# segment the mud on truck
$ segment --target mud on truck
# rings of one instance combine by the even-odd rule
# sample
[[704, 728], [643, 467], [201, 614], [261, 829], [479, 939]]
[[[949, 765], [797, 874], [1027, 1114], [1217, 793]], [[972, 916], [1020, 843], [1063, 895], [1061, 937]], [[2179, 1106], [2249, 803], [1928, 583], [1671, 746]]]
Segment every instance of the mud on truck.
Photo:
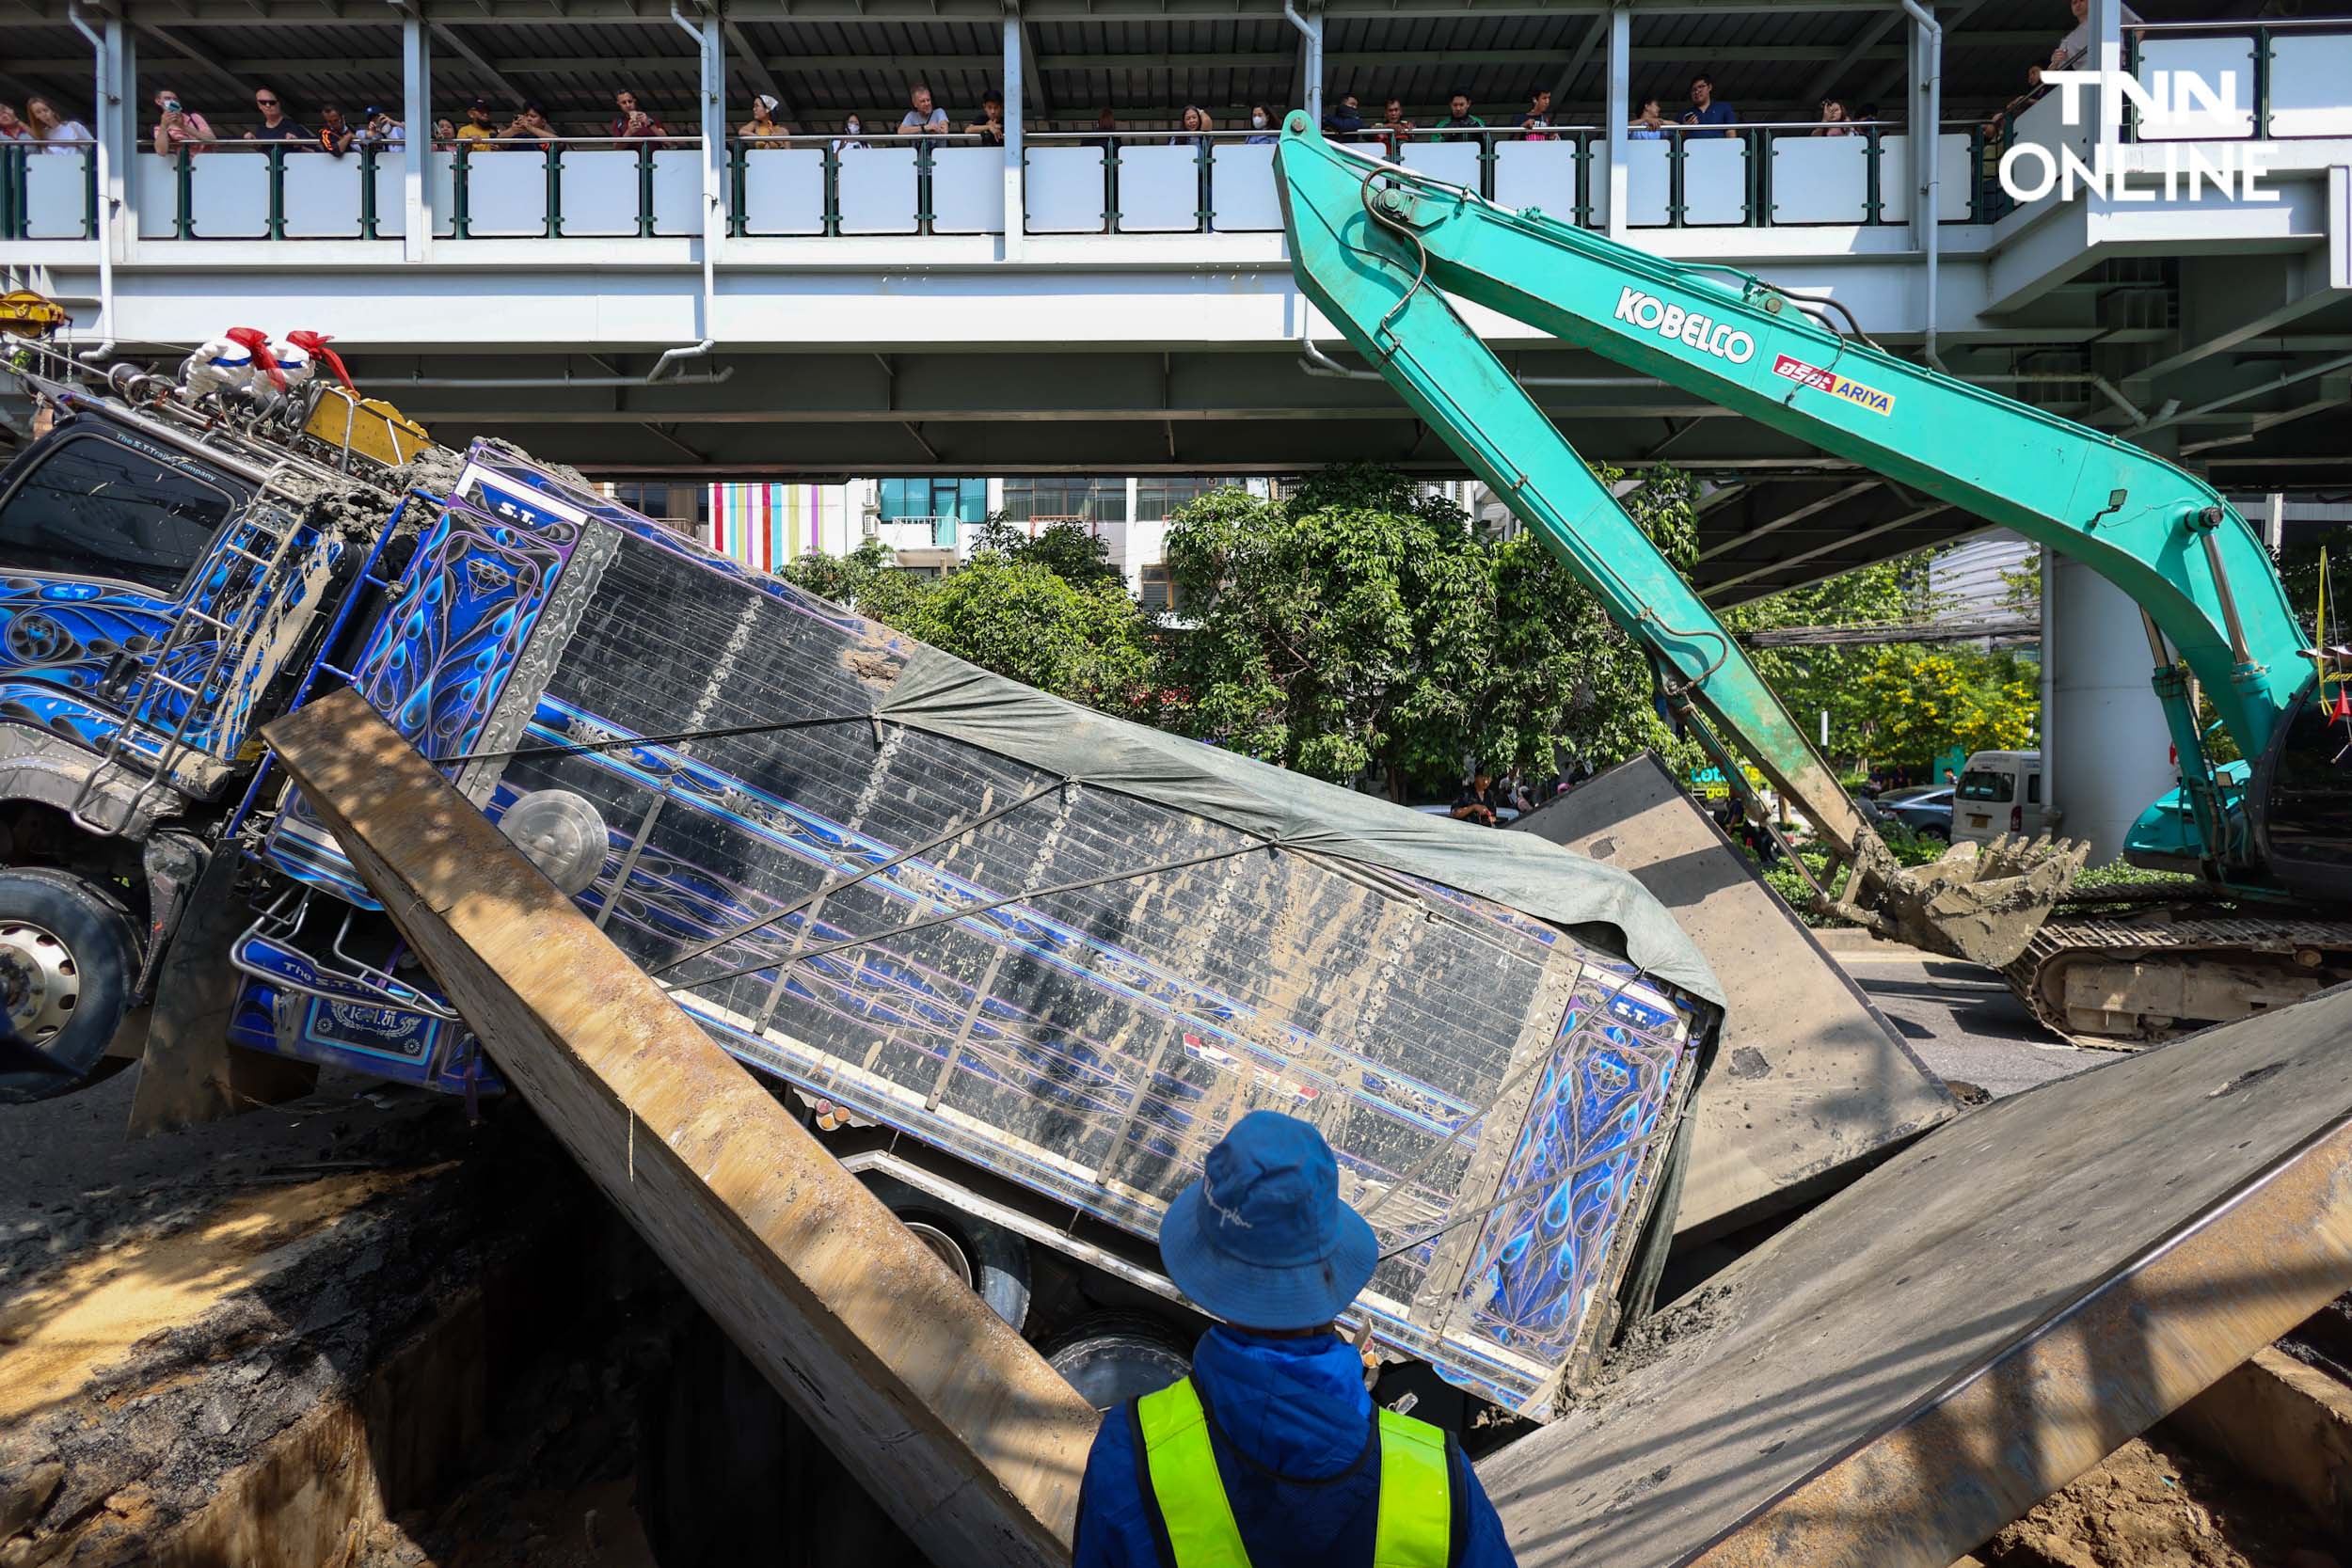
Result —
[[0, 992], [8, 1012], [0, 1101], [39, 1100], [92, 1084], [164, 1044], [352, 1069], [493, 1112], [501, 1074], [257, 737], [263, 723], [326, 691], [355, 687], [725, 1049], [773, 1085], [941, 1256], [1101, 1407], [1181, 1370], [1199, 1322], [1157, 1265], [1159, 1213], [1237, 1116], [1268, 1105], [1312, 1120], [1339, 1151], [1345, 1196], [1373, 1221], [1386, 1256], [1348, 1326], [1428, 1418], [1459, 1426], [1501, 1414], [1547, 1420], [1663, 1259], [1691, 1101], [1723, 1002], [1705, 961], [1630, 877], [1533, 840], [1417, 815], [1200, 744], [1115, 721], [993, 676], [708, 550], [508, 447], [441, 451], [390, 411], [332, 386], [262, 394], [120, 366], [102, 375], [44, 344], [15, 347], [16, 404], [46, 427], [0, 473]]

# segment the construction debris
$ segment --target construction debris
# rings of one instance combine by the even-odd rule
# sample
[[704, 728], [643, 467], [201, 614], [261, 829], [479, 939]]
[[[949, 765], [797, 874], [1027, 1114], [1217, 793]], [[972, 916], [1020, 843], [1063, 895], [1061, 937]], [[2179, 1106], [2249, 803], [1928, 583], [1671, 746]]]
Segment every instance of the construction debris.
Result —
[[1941, 1568], [2352, 1286], [2352, 1213], [2339, 1198], [2352, 1173], [2352, 987], [2302, 1005], [2018, 1094], [1947, 1125], [1800, 1219], [1720, 1277], [1739, 1307], [1480, 1466], [1525, 1565], [1606, 1561], [1620, 1568], [1803, 1561], [1817, 1568]]

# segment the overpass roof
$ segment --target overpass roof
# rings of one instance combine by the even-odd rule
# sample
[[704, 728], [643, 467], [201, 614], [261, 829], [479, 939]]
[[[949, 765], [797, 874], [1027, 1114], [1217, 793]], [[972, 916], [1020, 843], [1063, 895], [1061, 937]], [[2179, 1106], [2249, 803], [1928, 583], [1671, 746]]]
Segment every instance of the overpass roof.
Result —
[[[1228, 117], [1261, 103], [1280, 110], [1298, 99], [1298, 40], [1275, 0], [1027, 0], [1021, 8], [1034, 70], [1025, 116], [1038, 128], [1089, 129], [1104, 105], [1139, 129], [1172, 119], [1189, 103]], [[1553, 90], [1561, 122], [1597, 124], [1605, 99], [1606, 0], [1330, 0], [1325, 7], [1327, 87], [1433, 115], [1458, 87], [1488, 117], [1516, 115], [1537, 87]], [[969, 116], [1002, 73], [998, 0], [744, 0], [729, 7], [730, 115], [742, 115], [753, 93], [773, 87], [803, 128], [830, 129], [849, 111], [897, 116], [912, 77], [925, 76], [951, 115]], [[540, 100], [560, 127], [582, 134], [609, 118], [613, 89], [631, 85], [656, 107], [687, 119], [697, 89], [695, 46], [655, 0], [423, 0], [433, 25], [436, 111], [451, 115], [471, 98]], [[1823, 93], [1865, 103], [1901, 99], [1907, 22], [1898, 5], [1832, 0], [1645, 0], [1632, 15], [1633, 93], [1685, 103], [1690, 76], [1707, 71], [1747, 119], [1810, 118]], [[397, 10], [322, 0], [127, 0], [146, 77], [167, 78], [215, 121], [249, 119], [252, 86], [267, 83], [291, 98], [290, 113], [306, 121], [319, 103], [400, 105], [403, 38]], [[2058, 0], [1965, 0], [1947, 8], [1946, 105], [1954, 116], [1988, 112], [2013, 95], [2072, 22]], [[57, 96], [86, 119], [91, 70], [87, 46], [66, 20], [64, 0], [12, 0], [0, 9], [0, 90]], [[2150, 21], [2254, 9], [2244, 0], [2217, 8], [2147, 0]]]

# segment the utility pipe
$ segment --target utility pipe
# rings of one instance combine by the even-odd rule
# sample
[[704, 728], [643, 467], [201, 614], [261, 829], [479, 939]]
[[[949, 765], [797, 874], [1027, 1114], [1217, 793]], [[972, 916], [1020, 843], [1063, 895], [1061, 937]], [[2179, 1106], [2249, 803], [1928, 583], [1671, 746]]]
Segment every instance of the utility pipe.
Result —
[[97, 329], [103, 341], [78, 354], [85, 363], [96, 363], [114, 351], [114, 278], [112, 256], [116, 213], [111, 185], [110, 135], [120, 116], [119, 92], [111, 80], [113, 61], [104, 39], [87, 23], [77, 7], [69, 5], [68, 15], [71, 24], [89, 41], [94, 51], [97, 134], [94, 140], [99, 213], [98, 234], [101, 312]]
[[2187, 409], [2174, 409], [2162, 413], [2125, 432], [2129, 435], [2137, 435], [2210, 413], [2253, 397], [2352, 366], [2352, 354], [2330, 358], [2318, 364], [2285, 373], [2254, 386], [2232, 392]]
[[644, 380], [657, 381], [674, 365], [686, 359], [707, 356], [715, 347], [715, 265], [721, 209], [720, 170], [721, 138], [714, 137], [713, 127], [723, 129], [724, 116], [711, 107], [723, 90], [723, 71], [714, 73], [711, 41], [703, 23], [687, 19], [678, 0], [669, 0], [669, 18], [697, 40], [702, 94], [703, 187], [704, 208], [702, 270], [701, 329], [704, 335], [698, 342], [666, 350]]
[[2087, 373], [2036, 372], [1998, 374], [1964, 374], [1956, 378], [1970, 384], [1990, 387], [2054, 385], [2088, 385], [2105, 396], [2134, 421], [2133, 430], [2146, 429], [2152, 424], [2151, 417], [2104, 376]]
[[1926, 38], [1927, 77], [1918, 89], [1924, 101], [1915, 112], [1912, 149], [1915, 158], [1923, 161], [1920, 195], [1924, 230], [1921, 241], [1925, 270], [1926, 317], [1923, 355], [1927, 364], [1939, 372], [1946, 371], [1938, 350], [1938, 262], [1940, 245], [1939, 149], [1943, 31], [1931, 12], [1916, 0], [1901, 0], [1902, 8], [1921, 28]]
[[[1652, 376], [1520, 376], [1513, 377], [1521, 387], [1600, 389], [1616, 389], [1662, 387], [1666, 384]], [[1387, 377], [1375, 371], [1348, 369], [1329, 356], [1310, 336], [1301, 335], [1300, 343], [1302, 354], [1299, 368], [1307, 374], [1320, 378], [1384, 382]]]
[[[655, 384], [667, 361], [673, 356], [694, 353], [691, 347], [667, 351], [652, 371], [641, 376], [469, 378], [443, 377], [418, 377], [396, 379], [372, 375], [367, 378], [370, 388], [404, 389], [437, 388], [537, 389], [591, 388], [627, 388]], [[702, 376], [673, 378], [664, 384], [672, 387], [715, 385], [725, 382], [736, 373], [737, 366], [729, 364]]]
[[1306, 89], [1305, 109], [1316, 126], [1320, 127], [1323, 120], [1324, 90], [1324, 50], [1322, 18], [1318, 15], [1311, 19], [1301, 14], [1291, 0], [1283, 0], [1283, 12], [1287, 20], [1303, 37], [1307, 53]]

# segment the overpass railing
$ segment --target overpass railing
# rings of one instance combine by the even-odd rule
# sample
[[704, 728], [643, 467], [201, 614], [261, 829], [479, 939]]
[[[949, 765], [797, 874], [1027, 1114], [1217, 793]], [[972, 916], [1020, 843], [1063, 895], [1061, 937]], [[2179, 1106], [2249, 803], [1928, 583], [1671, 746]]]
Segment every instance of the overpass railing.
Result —
[[[2140, 141], [2291, 140], [2352, 136], [2352, 17], [2298, 21], [2139, 24], [2125, 26], [2125, 65], [2163, 105], [2153, 115], [2133, 107], [2124, 123], [2125, 138]], [[2192, 73], [2209, 87], [2217, 87], [2226, 75], [2233, 85], [2224, 125], [2206, 115], [2182, 116], [2169, 95], [2153, 92], [2156, 72]]]
[[[729, 142], [723, 180], [729, 233], [745, 238], [1004, 234], [1004, 151], [973, 136], [794, 135]], [[1906, 135], [1875, 124], [1827, 136], [1814, 123], [1666, 130], [1629, 144], [1629, 225], [1636, 229], [1898, 225], [1909, 222]], [[567, 137], [548, 143], [465, 142], [424, 151], [438, 237], [447, 240], [699, 237], [702, 151], [697, 138], [659, 141]], [[336, 158], [303, 144], [214, 141], [135, 153], [130, 180], [142, 241], [398, 240], [411, 150], [402, 145], [367, 145]], [[1040, 236], [1279, 232], [1271, 137], [1248, 133], [1039, 134], [1024, 150], [1025, 232]], [[1509, 207], [1535, 207], [1595, 227], [1603, 217], [1597, 184], [1605, 135], [1594, 126], [1546, 131], [1417, 132], [1393, 146], [1368, 135], [1366, 150], [1470, 188]], [[94, 238], [97, 199], [92, 154], [0, 147], [0, 241]], [[1939, 139], [1947, 222], [1977, 217], [1979, 150], [1969, 130], [1950, 127]]]
[[[2131, 24], [2124, 28], [2124, 64], [2156, 106], [2150, 110], [2126, 96], [2118, 135], [2121, 141], [2148, 147], [2352, 138], [2352, 18], [2307, 21]], [[2072, 127], [2064, 123], [2064, 95], [2039, 87], [1994, 118], [1984, 133], [1987, 150], [1977, 201], [1989, 219], [2005, 216], [2018, 205], [2000, 190], [1991, 172], [2004, 152], [2025, 144], [2042, 147], [2058, 168], [2063, 156], [2092, 163], [2094, 128], [2086, 110]], [[2185, 74], [2203, 93], [2184, 99], [2176, 84]]]
[[[650, 141], [566, 136], [543, 143], [471, 142], [427, 148], [365, 144], [338, 158], [303, 144], [219, 141], [135, 152], [127, 177], [141, 241], [399, 240], [410, 159], [422, 157], [441, 240], [688, 238], [702, 234], [702, 144], [693, 136]], [[1786, 122], [1633, 130], [1627, 150], [1628, 227], [1637, 230], [1905, 226], [1914, 194], [1908, 133], [1889, 124]], [[728, 233], [742, 239], [1000, 235], [1006, 232], [1006, 150], [975, 135], [829, 135], [728, 140], [723, 175]], [[1022, 154], [1023, 232], [1033, 235], [1264, 234], [1280, 230], [1270, 133], [1030, 133]], [[2129, 30], [2129, 56], [2144, 83], [2159, 71], [2233, 76], [2242, 105], [2226, 132], [2139, 114], [2125, 130], [2137, 141], [2352, 135], [2352, 20], [2331, 22], [2149, 24]], [[1536, 207], [1591, 228], [1604, 221], [1606, 131], [1597, 126], [1415, 130], [1393, 138], [1368, 125], [1359, 139], [1367, 150], [1468, 187], [1508, 207]], [[2059, 99], [2046, 94], [1985, 126], [1946, 125], [1936, 139], [1945, 221], [1989, 222], [2010, 210], [1994, 176], [2002, 150], [2022, 141], [2084, 153], [2090, 130], [2061, 124]], [[93, 150], [60, 152], [0, 145], [0, 240], [87, 240], [98, 233]]]
[[24, 145], [0, 144], [0, 239], [82, 240], [96, 238], [97, 198], [93, 151], [86, 146], [61, 151]]

